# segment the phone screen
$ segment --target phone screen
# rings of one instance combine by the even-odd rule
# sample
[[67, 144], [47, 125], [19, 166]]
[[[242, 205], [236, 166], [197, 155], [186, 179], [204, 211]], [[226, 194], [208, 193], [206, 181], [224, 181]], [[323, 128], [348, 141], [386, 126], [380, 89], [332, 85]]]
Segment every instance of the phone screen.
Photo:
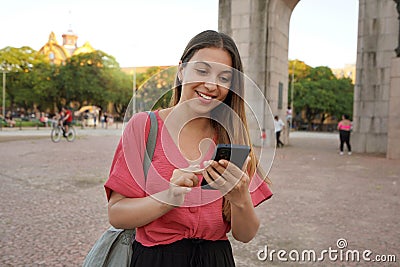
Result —
[[[229, 161], [237, 166], [237, 167], [242, 168], [244, 163], [246, 160], [248, 156], [250, 151], [250, 147], [246, 145], [226, 144], [218, 144], [214, 153], [213, 160], [218, 161], [221, 159], [224, 159]], [[203, 189], [214, 189], [207, 182], [203, 177], [203, 179], [201, 185]]]

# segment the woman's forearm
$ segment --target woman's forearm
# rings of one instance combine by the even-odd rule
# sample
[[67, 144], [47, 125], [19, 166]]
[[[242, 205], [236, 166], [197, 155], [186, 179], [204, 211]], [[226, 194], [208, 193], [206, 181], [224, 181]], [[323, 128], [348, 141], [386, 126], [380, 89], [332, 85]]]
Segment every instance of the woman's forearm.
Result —
[[245, 201], [242, 205], [237, 205], [231, 204], [231, 222], [232, 234], [235, 239], [242, 242], [246, 243], [252, 240], [255, 236], [258, 230], [260, 223], [251, 200], [250, 193]]
[[123, 198], [118, 201], [114, 203], [109, 203], [108, 212], [109, 220], [111, 225], [117, 228], [122, 229], [131, 229], [145, 225], [155, 220], [165, 214], [169, 211], [174, 208], [174, 206], [164, 203], [167, 198], [168, 191], [163, 191], [156, 194], [142, 198]]

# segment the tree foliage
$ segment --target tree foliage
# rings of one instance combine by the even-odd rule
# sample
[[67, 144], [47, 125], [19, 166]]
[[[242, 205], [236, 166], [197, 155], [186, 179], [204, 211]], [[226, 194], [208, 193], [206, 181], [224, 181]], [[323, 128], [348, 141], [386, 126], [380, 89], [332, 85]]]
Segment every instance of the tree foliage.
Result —
[[[305, 122], [308, 123], [308, 128], [311, 129], [311, 124], [318, 120], [321, 126], [328, 117], [339, 118], [344, 114], [352, 115], [353, 103], [353, 92], [354, 86], [349, 78], [336, 78], [330, 68], [321, 66], [314, 68], [308, 66], [302, 62], [297, 60], [289, 62], [289, 96], [291, 96], [292, 74], [294, 68], [294, 105], [296, 113], [304, 112]], [[292, 99], [289, 97], [289, 103], [292, 103]]]
[[172, 90], [174, 85], [174, 80], [176, 72], [176, 68], [172, 67], [167, 69], [162, 70], [160, 67], [153, 67], [148, 69], [145, 73], [138, 75], [138, 83], [139, 87], [137, 91], [136, 104], [136, 110], [148, 110], [152, 109], [165, 108], [169, 106], [170, 100], [172, 94]]
[[60, 109], [62, 105], [69, 105], [73, 104], [74, 108], [78, 109], [83, 105], [95, 105], [100, 106], [105, 111], [108, 107], [109, 103], [112, 103], [116, 113], [121, 116], [124, 113], [130, 99], [132, 91], [132, 78], [122, 72], [115, 58], [101, 51], [75, 55], [70, 58], [62, 65], [56, 65], [52, 64], [43, 56], [36, 51], [28, 47], [17, 48], [7, 47], [0, 51], [0, 71], [7, 71], [7, 91], [6, 89], [7, 102], [6, 106], [12, 110], [22, 108], [28, 111], [32, 111], [36, 110], [53, 112]]

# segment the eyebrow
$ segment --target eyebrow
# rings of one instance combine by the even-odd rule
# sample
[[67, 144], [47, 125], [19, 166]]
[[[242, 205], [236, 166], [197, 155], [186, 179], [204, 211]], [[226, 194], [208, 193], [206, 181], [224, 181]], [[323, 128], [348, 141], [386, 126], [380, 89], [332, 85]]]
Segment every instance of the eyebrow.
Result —
[[[203, 64], [210, 68], [212, 68], [212, 66], [208, 63], [204, 61], [196, 61], [195, 60], [194, 65], [201, 64]], [[222, 73], [228, 73], [232, 74], [232, 67], [228, 67], [231, 69], [228, 70], [224, 70], [220, 72]], [[225, 66], [224, 65], [224, 64], [216, 63], [217, 64]]]

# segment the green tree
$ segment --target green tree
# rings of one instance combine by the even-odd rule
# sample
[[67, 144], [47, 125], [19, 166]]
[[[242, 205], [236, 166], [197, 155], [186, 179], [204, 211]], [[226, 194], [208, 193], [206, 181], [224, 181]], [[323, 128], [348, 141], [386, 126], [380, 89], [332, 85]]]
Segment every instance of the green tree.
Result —
[[[124, 115], [132, 95], [132, 77], [122, 72], [115, 58], [101, 51], [75, 55], [70, 58], [63, 64], [59, 66], [50, 63], [47, 58], [28, 47], [18, 48], [8, 47], [0, 51], [0, 70], [7, 70], [7, 107], [22, 107], [26, 110], [34, 109], [56, 111], [60, 109], [62, 105], [70, 105], [77, 109], [84, 105], [96, 105], [107, 111], [110, 102], [120, 118]], [[156, 103], [155, 108], [168, 106], [174, 75], [168, 70], [162, 72], [160, 67], [150, 68], [145, 74], [138, 75], [137, 85], [146, 84], [138, 90], [138, 97], [144, 109], [148, 109]], [[160, 100], [160, 95], [167, 95]]]
[[115, 69], [107, 73], [110, 77], [107, 79], [109, 83], [108, 88], [106, 100], [112, 103], [115, 111], [118, 117], [123, 118], [128, 106], [130, 101], [132, 97], [132, 84], [133, 82], [131, 77], [125, 73], [118, 69]]
[[[325, 120], [329, 117], [339, 118], [343, 114], [352, 114], [353, 100], [353, 92], [354, 86], [349, 78], [343, 78], [339, 79], [335, 77], [330, 68], [326, 67], [304, 68], [304, 65], [296, 62], [295, 67], [294, 80], [295, 78], [294, 89], [294, 105], [296, 113], [304, 112], [305, 120], [308, 125], [308, 129], [312, 131], [312, 125], [317, 119], [321, 127]], [[296, 71], [298, 63], [305, 72], [306, 73]], [[291, 74], [293, 71], [289, 69], [289, 79], [291, 80]], [[288, 67], [292, 66], [294, 62], [290, 62]]]
[[68, 59], [65, 65], [61, 67], [61, 74], [60, 85], [61, 97], [65, 103], [75, 102], [78, 106], [87, 105], [95, 105], [99, 106], [106, 111], [108, 103], [113, 102], [114, 106], [119, 114], [123, 113], [126, 108], [128, 100], [127, 94], [131, 91], [131, 81], [129, 77], [121, 71], [119, 65], [113, 57], [101, 51], [96, 52], [76, 55]]
[[297, 82], [295, 81], [301, 80], [308, 76], [312, 68], [304, 63], [303, 61], [297, 60], [290, 60], [289, 63], [289, 71], [288, 69], [289, 75], [289, 84], [288, 89], [289, 87], [288, 94], [289, 98], [288, 100], [289, 106], [293, 106], [292, 101], [292, 92], [291, 94], [292, 86], [292, 81]]
[[162, 70], [160, 67], [153, 67], [148, 69], [145, 73], [138, 75], [138, 83], [139, 87], [137, 91], [136, 106], [136, 110], [146, 110], [162, 108], [168, 107], [171, 99], [173, 86], [176, 73], [176, 68], [174, 67]]
[[30, 75], [34, 69], [35, 65], [44, 60], [44, 57], [28, 46], [25, 46], [20, 48], [6, 47], [0, 50], [0, 71], [7, 73], [6, 78], [7, 76], [6, 83], [7, 87], [6, 96], [8, 105], [11, 110], [14, 106], [31, 107], [36, 100], [36, 96], [32, 90], [32, 81]]

